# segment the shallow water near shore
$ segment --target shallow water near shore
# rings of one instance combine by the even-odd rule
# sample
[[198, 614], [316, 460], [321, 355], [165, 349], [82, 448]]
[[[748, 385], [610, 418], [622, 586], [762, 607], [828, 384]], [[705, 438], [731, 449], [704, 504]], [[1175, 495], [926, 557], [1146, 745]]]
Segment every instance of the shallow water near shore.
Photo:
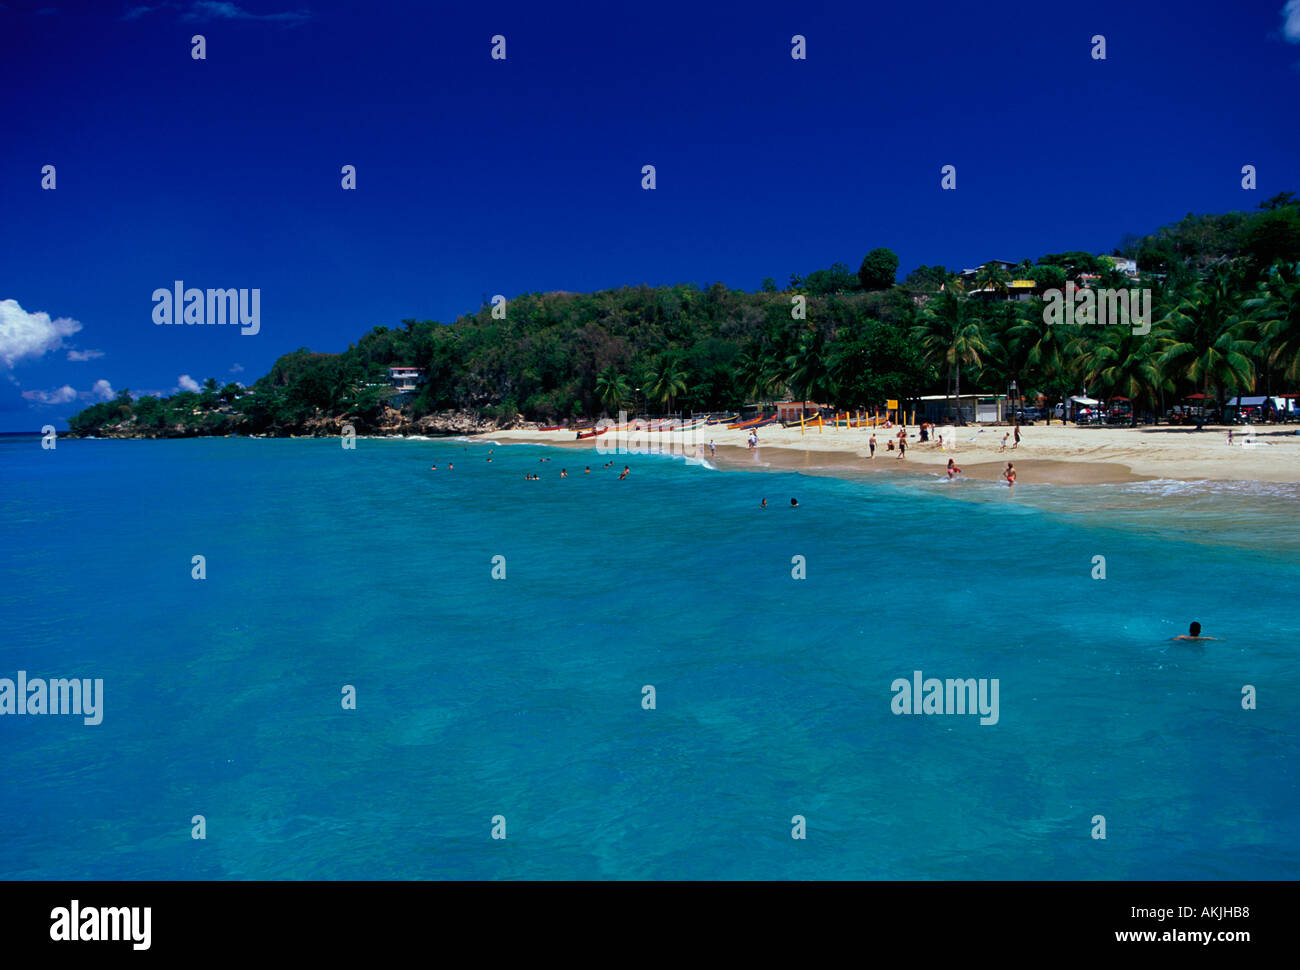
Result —
[[[1084, 486], [950, 482], [932, 474], [831, 477], [770, 468], [762, 475], [664, 456], [603, 456], [535, 446], [437, 441], [383, 441], [205, 439], [172, 441], [62, 441], [49, 453], [35, 441], [3, 441], [0, 676], [104, 678], [103, 724], [62, 716], [0, 715], [0, 877], [49, 879], [448, 878], [1288, 879], [1300, 875], [1298, 664], [1300, 529], [1296, 486], [1152, 481]], [[894, 715], [892, 682], [923, 676], [999, 680], [998, 723], [970, 715]], [[1217, 642], [1170, 642], [1195, 618]], [[1242, 710], [1242, 686], [1258, 690], [1258, 710]], [[357, 710], [341, 709], [342, 686], [356, 687]], [[207, 579], [191, 579], [192, 556], [205, 555]], [[793, 815], [806, 818], [807, 840], [790, 838]], [[191, 840], [191, 817], [202, 814], [208, 838]], [[490, 838], [495, 815], [505, 816], [508, 838]], [[655, 686], [656, 709], [642, 709], [643, 686]], [[1106, 840], [1091, 838], [1096, 815], [1106, 817]]]

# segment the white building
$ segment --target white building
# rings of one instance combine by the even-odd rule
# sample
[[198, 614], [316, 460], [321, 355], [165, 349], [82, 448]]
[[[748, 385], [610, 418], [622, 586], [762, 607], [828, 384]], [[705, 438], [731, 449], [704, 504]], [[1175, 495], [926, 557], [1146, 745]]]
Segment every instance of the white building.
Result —
[[423, 369], [414, 367], [389, 367], [389, 384], [400, 394], [410, 394], [415, 392], [422, 379]]

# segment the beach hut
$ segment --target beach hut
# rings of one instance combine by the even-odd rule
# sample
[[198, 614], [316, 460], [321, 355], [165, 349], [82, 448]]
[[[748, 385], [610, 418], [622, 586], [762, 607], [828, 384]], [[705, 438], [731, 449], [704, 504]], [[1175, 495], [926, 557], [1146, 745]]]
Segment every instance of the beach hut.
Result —
[[1082, 412], [1087, 411], [1087, 416], [1091, 416], [1092, 410], [1100, 404], [1099, 400], [1081, 394], [1073, 396], [1068, 399], [1065, 418], [1077, 420]]
[[1288, 412], [1288, 403], [1285, 397], [1251, 396], [1237, 396], [1225, 402], [1225, 421], [1231, 422], [1240, 421], [1245, 422], [1253, 420], [1268, 421], [1275, 421]]
[[1282, 412], [1282, 420], [1287, 421], [1294, 420], [1300, 417], [1300, 394], [1290, 393], [1279, 396], [1286, 402], [1286, 406]]
[[1121, 395], [1115, 395], [1108, 400], [1106, 410], [1106, 419], [1108, 423], [1120, 423], [1132, 421], [1133, 413], [1132, 404], [1129, 398]]

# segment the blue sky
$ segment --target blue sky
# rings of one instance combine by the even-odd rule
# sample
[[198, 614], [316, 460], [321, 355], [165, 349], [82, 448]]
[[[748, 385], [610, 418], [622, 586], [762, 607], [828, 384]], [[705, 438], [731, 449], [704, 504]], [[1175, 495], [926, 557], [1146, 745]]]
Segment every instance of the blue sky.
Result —
[[[1146, 232], [1188, 213], [1249, 209], [1278, 190], [1300, 190], [1300, 125], [1295, 124], [1300, 68], [1300, 0], [1233, 3], [668, 4], [344, 3], [297, 0], [0, 3], [0, 302], [0, 347], [0, 431], [52, 425], [114, 389], [164, 393], [206, 377], [252, 382], [281, 354], [301, 347], [338, 352], [373, 326], [414, 318], [451, 321], [493, 294], [719, 280], [744, 290], [841, 261], [855, 268], [869, 248], [888, 245], [901, 256], [900, 277], [922, 262], [960, 267], [1072, 248], [1108, 252], [1125, 232]], [[188, 286], [261, 289], [261, 330], [154, 326], [151, 293], [180, 279]], [[957, 191], [940, 191], [940, 166], [957, 166]], [[1257, 166], [1258, 190], [1242, 191], [1242, 165]], [[340, 188], [342, 165], [357, 166], [357, 191]], [[790, 58], [792, 35], [807, 37], [807, 60]], [[41, 189], [41, 166], [56, 165], [57, 189]], [[641, 189], [642, 165], [656, 165], [657, 189]], [[1106, 36], [1106, 61], [1090, 57], [1092, 35]], [[490, 58], [492, 35], [506, 36], [506, 60]], [[207, 59], [191, 59], [192, 35], [205, 35]]]

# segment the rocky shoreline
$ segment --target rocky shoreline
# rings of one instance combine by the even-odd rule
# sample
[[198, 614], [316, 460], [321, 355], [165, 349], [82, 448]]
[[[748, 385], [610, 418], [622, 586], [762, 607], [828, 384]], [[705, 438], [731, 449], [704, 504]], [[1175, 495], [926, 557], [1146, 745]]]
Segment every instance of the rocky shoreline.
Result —
[[[259, 428], [241, 415], [222, 414], [223, 419], [203, 427], [180, 424], [162, 428], [140, 426], [133, 422], [104, 426], [96, 430], [93, 438], [162, 439], [239, 436], [294, 437], [341, 437], [348, 425], [357, 436], [453, 436], [511, 430], [535, 430], [540, 426], [517, 414], [514, 419], [485, 418], [468, 412], [445, 411], [416, 419], [400, 411], [388, 408], [373, 422], [354, 416], [324, 416], [289, 425], [275, 425]], [[93, 437], [65, 431], [65, 437]]]

